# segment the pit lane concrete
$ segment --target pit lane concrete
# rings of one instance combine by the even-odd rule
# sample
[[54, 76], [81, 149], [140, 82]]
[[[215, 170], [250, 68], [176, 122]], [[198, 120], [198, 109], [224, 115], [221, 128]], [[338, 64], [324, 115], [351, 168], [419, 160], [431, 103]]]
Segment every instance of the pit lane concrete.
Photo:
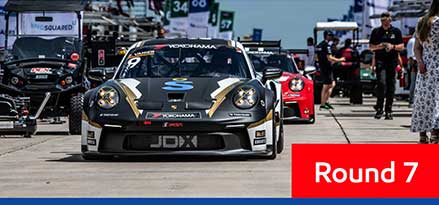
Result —
[[410, 118], [411, 112], [406, 102], [395, 102], [394, 112], [395, 121], [373, 120], [374, 113], [371, 107], [375, 100], [371, 98], [365, 99], [364, 105], [350, 106], [347, 99], [337, 98], [335, 102], [335, 110], [331, 113], [327, 111], [317, 111], [317, 120], [315, 125], [286, 125], [285, 129], [286, 143], [286, 150], [274, 161], [213, 158], [169, 158], [161, 159], [100, 162], [83, 161], [80, 156], [80, 137], [66, 135], [67, 125], [50, 125], [44, 122], [40, 123], [38, 135], [28, 140], [17, 136], [0, 136], [0, 197], [289, 197], [291, 192], [290, 176], [291, 170], [290, 156], [291, 143], [416, 143], [417, 135], [409, 132]]

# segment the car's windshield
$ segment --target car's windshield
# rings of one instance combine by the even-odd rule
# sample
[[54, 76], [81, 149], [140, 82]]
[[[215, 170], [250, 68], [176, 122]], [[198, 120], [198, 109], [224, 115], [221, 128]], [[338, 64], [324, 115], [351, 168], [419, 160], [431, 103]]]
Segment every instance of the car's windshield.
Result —
[[45, 39], [38, 37], [20, 37], [15, 41], [13, 45], [12, 50], [9, 50], [9, 54], [5, 60], [9, 62], [13, 61], [17, 61], [29, 59], [61, 59], [66, 60], [70, 59], [71, 53], [80, 53], [82, 46], [80, 42], [77, 38], [71, 37], [61, 37], [50, 39]]
[[249, 54], [250, 58], [257, 72], [262, 72], [266, 66], [272, 67], [279, 68], [285, 72], [294, 73], [298, 73], [297, 67], [290, 56], [283, 54]]
[[118, 74], [117, 78], [121, 78], [174, 77], [223, 77], [246, 78], [250, 78], [250, 73], [243, 54], [240, 50], [233, 47], [210, 45], [195, 45], [184, 44], [180, 45], [164, 45], [148, 46], [130, 51], [124, 61]]

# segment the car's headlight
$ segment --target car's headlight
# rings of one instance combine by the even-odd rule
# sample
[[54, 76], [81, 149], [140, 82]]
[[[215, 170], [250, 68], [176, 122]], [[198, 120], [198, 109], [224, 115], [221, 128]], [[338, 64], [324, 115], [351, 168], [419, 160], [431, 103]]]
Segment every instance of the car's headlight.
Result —
[[252, 107], [256, 104], [258, 100], [258, 96], [257, 92], [255, 88], [251, 86], [243, 86], [238, 89], [233, 98], [233, 101], [236, 107], [243, 109], [248, 109]]
[[302, 79], [298, 78], [295, 78], [291, 80], [289, 85], [290, 89], [294, 92], [299, 92], [303, 90], [304, 88], [304, 81]]
[[114, 107], [118, 104], [119, 100], [119, 96], [117, 90], [111, 87], [104, 87], [100, 88], [97, 94], [97, 103], [99, 106], [100, 107], [104, 109], [110, 109]]

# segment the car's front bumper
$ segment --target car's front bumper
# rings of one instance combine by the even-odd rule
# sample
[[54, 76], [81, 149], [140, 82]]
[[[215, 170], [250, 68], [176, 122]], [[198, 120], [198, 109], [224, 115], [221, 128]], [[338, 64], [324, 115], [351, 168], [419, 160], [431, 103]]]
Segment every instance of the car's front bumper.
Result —
[[15, 117], [9, 116], [0, 116], [0, 134], [17, 135], [30, 135], [35, 133], [37, 128], [36, 127], [36, 120], [32, 120], [28, 119], [27, 120], [23, 119], [19, 119]]
[[[136, 155], [212, 155], [253, 155], [257, 156], [270, 154], [272, 149], [273, 139], [273, 123], [271, 119], [263, 119], [250, 123], [238, 124], [219, 122], [215, 123], [211, 122], [170, 122], [160, 121], [148, 122], [146, 125], [141, 122], [134, 124], [127, 125], [105, 124], [98, 124], [87, 120], [83, 120], [82, 139], [82, 152], [87, 155], [125, 155], [129, 156]], [[177, 127], [164, 127], [170, 123], [177, 123]]]
[[284, 95], [283, 118], [284, 121], [292, 121], [305, 122], [311, 120], [314, 115], [314, 100], [312, 96], [304, 96], [300, 94], [296, 94], [293, 96]]

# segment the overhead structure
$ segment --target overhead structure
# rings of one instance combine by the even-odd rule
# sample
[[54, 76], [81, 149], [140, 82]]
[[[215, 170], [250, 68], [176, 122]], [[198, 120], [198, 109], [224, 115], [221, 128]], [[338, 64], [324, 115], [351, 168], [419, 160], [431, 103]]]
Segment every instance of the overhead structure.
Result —
[[[394, 19], [409, 18], [417, 18], [423, 16], [428, 10], [432, 2], [432, 0], [394, 0], [388, 10], [392, 12], [392, 16]], [[375, 19], [380, 18], [380, 14], [378, 14], [370, 16], [371, 19]]]
[[85, 6], [81, 0], [38, 0], [37, 2], [34, 0], [8, 0], [4, 8], [5, 11], [13, 12], [17, 12], [42, 11], [72, 11], [72, 12], [85, 10], [84, 9]]
[[[318, 36], [318, 32], [323, 31], [329, 30], [330, 31], [352, 31], [353, 39], [354, 40], [358, 40], [359, 38], [359, 26], [357, 22], [346, 22], [334, 21], [332, 22], [317, 22], [314, 28], [314, 35], [315, 43], [317, 43]], [[353, 45], [356, 46], [358, 45]]]

